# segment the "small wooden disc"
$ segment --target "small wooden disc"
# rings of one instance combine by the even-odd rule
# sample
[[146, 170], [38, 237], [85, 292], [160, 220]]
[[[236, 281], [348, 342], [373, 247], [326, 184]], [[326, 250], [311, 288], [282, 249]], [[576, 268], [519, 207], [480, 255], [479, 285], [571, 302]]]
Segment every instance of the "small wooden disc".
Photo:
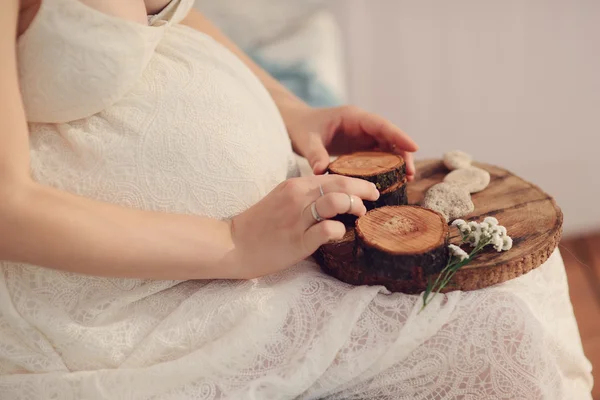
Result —
[[405, 164], [404, 160], [401, 156], [390, 153], [370, 151], [372, 152], [359, 152], [347, 155], [343, 155], [338, 158], [329, 165], [328, 170], [330, 173], [363, 179], [367, 180], [375, 184], [380, 191], [382, 191], [404, 180], [405, 178]]
[[355, 257], [354, 251], [355, 235], [355, 230], [352, 228], [348, 228], [345, 235], [342, 239], [330, 242], [321, 246], [314, 255], [315, 258], [321, 267], [332, 270], [336, 270], [338, 265], [344, 265], [354, 263]]
[[358, 219], [356, 226], [356, 233], [358, 237], [366, 246], [377, 249], [391, 255], [408, 255], [423, 254], [444, 244], [448, 234], [448, 227], [442, 216], [437, 212], [416, 206], [394, 207], [386, 206], [369, 211], [366, 215]]
[[437, 212], [416, 206], [407, 206], [393, 207], [385, 206], [371, 211], [357, 220], [355, 231], [357, 255], [361, 253], [361, 257], [356, 259], [357, 263], [367, 273], [363, 274], [364, 282], [386, 284], [390, 280], [398, 279], [408, 282], [421, 283], [430, 275], [438, 273], [446, 266], [449, 252], [447, 247], [448, 227], [443, 216]]
[[[375, 201], [362, 200], [368, 212], [369, 211], [384, 206], [395, 206], [406, 205], [408, 204], [407, 189], [406, 181], [401, 181], [385, 190], [380, 193], [380, 197]], [[354, 227], [357, 217], [351, 214], [343, 214], [335, 217], [334, 219], [344, 223], [348, 227]]]

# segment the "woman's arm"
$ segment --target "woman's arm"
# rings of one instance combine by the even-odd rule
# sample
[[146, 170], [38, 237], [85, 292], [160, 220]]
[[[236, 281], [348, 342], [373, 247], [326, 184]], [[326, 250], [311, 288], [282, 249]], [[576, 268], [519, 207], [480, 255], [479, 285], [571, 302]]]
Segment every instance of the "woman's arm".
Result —
[[224, 278], [233, 277], [232, 254], [233, 244], [228, 223], [207, 218], [140, 211], [94, 201], [34, 183], [29, 176], [29, 155], [28, 128], [18, 85], [15, 43], [20, 0], [9, 0], [2, 4], [0, 15], [0, 122], [0, 259], [34, 264], [82, 273], [105, 276], [167, 279]]
[[[0, 259], [33, 264], [62, 270], [99, 276], [186, 280], [219, 278], [228, 279], [254, 278], [281, 270], [310, 255], [321, 245], [333, 239], [341, 238], [346, 231], [342, 223], [333, 220], [315, 221], [310, 205], [316, 202], [316, 211], [326, 219], [341, 213], [363, 215], [366, 211], [361, 199], [376, 200], [379, 194], [373, 184], [363, 180], [334, 175], [291, 179], [281, 184], [262, 200], [228, 222], [197, 216], [141, 211], [101, 202], [74, 195], [36, 183], [30, 177], [28, 128], [18, 84], [16, 40], [19, 0], [4, 0], [0, 14], [0, 156]], [[355, 199], [349, 211], [349, 194]], [[326, 194], [320, 197], [320, 187]]]

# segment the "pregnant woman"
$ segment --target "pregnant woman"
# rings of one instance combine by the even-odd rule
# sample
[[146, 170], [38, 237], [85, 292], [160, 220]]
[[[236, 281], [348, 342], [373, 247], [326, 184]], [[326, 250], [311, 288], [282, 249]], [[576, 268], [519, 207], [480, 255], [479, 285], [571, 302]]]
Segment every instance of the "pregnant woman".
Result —
[[[381, 287], [351, 287], [321, 273], [314, 263], [306, 259], [319, 245], [343, 235], [344, 225], [326, 218], [345, 213], [364, 215], [363, 199], [374, 200], [379, 192], [367, 181], [323, 175], [330, 154], [374, 147], [401, 153], [407, 159], [409, 176], [415, 174], [410, 153], [417, 149], [412, 140], [386, 120], [355, 108], [311, 109], [258, 68], [192, 8], [192, 0], [3, 0], [0, 10], [0, 257], [0, 304], [0, 399], [341, 399], [358, 398], [397, 399], [488, 398], [557, 399], [581, 383], [564, 379], [570, 364], [562, 365], [520, 297], [498, 291], [474, 299], [460, 292], [440, 297], [419, 315], [419, 297], [384, 293]], [[308, 159], [316, 176], [300, 177], [292, 149]]]

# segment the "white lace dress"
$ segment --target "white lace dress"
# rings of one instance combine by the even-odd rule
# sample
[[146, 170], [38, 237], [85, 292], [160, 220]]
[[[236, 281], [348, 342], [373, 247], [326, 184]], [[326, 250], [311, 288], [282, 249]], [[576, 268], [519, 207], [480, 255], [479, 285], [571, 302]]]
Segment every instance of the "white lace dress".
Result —
[[[327, 276], [308, 260], [281, 274], [249, 281], [154, 281], [94, 278], [25, 264], [0, 263], [0, 399], [8, 399], [357, 399], [590, 399], [590, 366], [584, 356], [569, 300], [560, 256], [557, 252], [545, 265], [523, 277], [487, 290], [439, 296], [421, 315], [419, 297], [387, 293], [379, 287], [352, 287]], [[297, 169], [281, 118], [264, 88], [242, 63], [212, 39], [178, 23], [191, 7], [192, 0], [176, 0], [147, 26], [110, 17], [73, 0], [44, 0], [35, 21], [17, 43], [23, 96], [30, 125], [32, 173], [40, 182], [96, 199], [142, 209], [226, 217], [248, 208]]]

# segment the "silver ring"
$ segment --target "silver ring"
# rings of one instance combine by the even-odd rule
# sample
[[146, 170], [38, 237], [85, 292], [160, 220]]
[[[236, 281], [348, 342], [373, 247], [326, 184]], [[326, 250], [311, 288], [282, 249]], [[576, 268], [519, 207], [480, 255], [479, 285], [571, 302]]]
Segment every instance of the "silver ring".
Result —
[[348, 194], [347, 194], [350, 200], [350, 203], [348, 211], [345, 213], [347, 214], [351, 213], [352, 209], [353, 209], [354, 199], [352, 195]]
[[323, 219], [319, 214], [317, 211], [316, 206], [316, 202], [313, 202], [311, 205], [311, 212], [313, 217], [316, 221], [317, 222], [321, 222]]
[[322, 185], [319, 185], [320, 196], [322, 196], [320, 197], [324, 196], [324, 191]]

